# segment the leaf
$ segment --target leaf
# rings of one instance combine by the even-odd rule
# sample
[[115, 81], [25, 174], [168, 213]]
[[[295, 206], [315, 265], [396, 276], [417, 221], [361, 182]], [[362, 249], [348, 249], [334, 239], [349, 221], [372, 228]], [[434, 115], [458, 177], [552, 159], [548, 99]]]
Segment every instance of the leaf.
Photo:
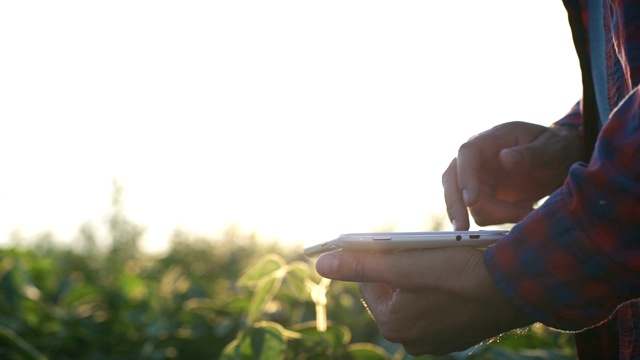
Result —
[[347, 346], [347, 351], [351, 359], [356, 360], [387, 360], [391, 357], [383, 348], [373, 344], [367, 343], [355, 343]]
[[136, 303], [144, 299], [147, 294], [146, 283], [145, 285], [144, 279], [134, 275], [123, 275], [120, 280], [120, 286], [122, 291], [129, 301]]
[[286, 282], [295, 297], [300, 300], [305, 300], [309, 297], [306, 284], [309, 276], [309, 267], [306, 263], [298, 261], [299, 262], [294, 262], [289, 265], [286, 278]]
[[81, 284], [81, 285], [71, 288], [69, 292], [61, 299], [61, 305], [66, 307], [70, 306], [74, 306], [78, 303], [85, 303], [89, 301], [93, 301], [100, 298], [101, 294], [99, 290], [95, 286], [88, 284]]
[[191, 298], [184, 301], [182, 305], [183, 310], [188, 311], [199, 309], [215, 310], [219, 310], [221, 305], [215, 299], [203, 298]]
[[268, 277], [281, 270], [286, 266], [285, 261], [278, 254], [268, 254], [260, 259], [257, 264], [256, 264], [246, 271], [239, 279], [237, 283], [243, 286], [254, 286]]
[[267, 360], [275, 359], [275, 360], [284, 358], [286, 347], [284, 332], [282, 326], [276, 323], [270, 322], [260, 322], [251, 332], [251, 345], [253, 352], [254, 358], [258, 360], [262, 359]]
[[251, 324], [258, 320], [262, 314], [265, 306], [271, 301], [279, 289], [283, 279], [279, 277], [274, 277], [258, 284], [258, 288], [254, 292], [247, 313], [247, 320], [248, 324]]
[[240, 359], [240, 340], [238, 339], [234, 339], [234, 340], [225, 346], [220, 355], [220, 360], [233, 360]]
[[322, 338], [326, 340], [335, 348], [339, 346], [348, 344], [351, 340], [352, 335], [350, 330], [346, 326], [340, 325], [335, 325], [329, 322], [326, 332], [318, 332], [315, 321], [306, 322], [298, 324], [291, 329], [306, 337]]
[[565, 348], [570, 352], [573, 347], [573, 342], [572, 338], [573, 334], [552, 330], [539, 323], [523, 329], [513, 331], [503, 334], [488, 343], [495, 344], [501, 347], [508, 348], [516, 350], [521, 349], [531, 349], [552, 348], [563, 344], [570, 345]]
[[46, 357], [37, 351], [38, 350], [19, 336], [12, 330], [4, 326], [0, 325], [0, 337], [7, 341], [12, 347], [20, 352], [26, 359], [41, 360], [46, 360]]
[[41, 294], [39, 289], [34, 284], [27, 267], [24, 264], [24, 260], [15, 262], [7, 257], [8, 263], [0, 265], [0, 274], [8, 270], [7, 276], [11, 276], [12, 282], [17, 293], [21, 297], [36, 301], [40, 298]]
[[9, 268], [4, 268], [7, 261], [5, 260], [1, 264], [4, 269], [2, 276], [0, 278], [0, 302], [5, 302], [11, 309], [11, 311], [17, 311], [18, 305], [19, 307], [20, 297], [19, 289], [15, 281], [15, 269], [12, 262]]
[[167, 298], [170, 298], [176, 295], [182, 295], [188, 290], [191, 285], [189, 278], [185, 275], [181, 267], [176, 265], [177, 266], [171, 266], [162, 276], [160, 283], [160, 295]]
[[273, 360], [284, 359], [286, 344], [284, 333], [284, 328], [278, 323], [266, 322], [260, 322], [238, 334], [238, 337], [230, 343], [223, 349], [220, 360]]

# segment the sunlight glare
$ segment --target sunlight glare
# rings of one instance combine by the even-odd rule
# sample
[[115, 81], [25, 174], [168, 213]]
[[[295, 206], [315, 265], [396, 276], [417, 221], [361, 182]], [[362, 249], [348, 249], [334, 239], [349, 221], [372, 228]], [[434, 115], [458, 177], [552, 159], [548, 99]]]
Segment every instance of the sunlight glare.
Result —
[[50, 228], [62, 237], [72, 237], [83, 220], [100, 220], [109, 205], [112, 178], [124, 185], [126, 212], [148, 230], [143, 247], [150, 251], [162, 250], [175, 227], [206, 234], [216, 234], [231, 222], [265, 237], [298, 244], [313, 238], [391, 226], [398, 230], [423, 230], [432, 215], [444, 212], [440, 177], [460, 144], [471, 136], [501, 122], [517, 120], [548, 124], [562, 116], [580, 96], [580, 78], [564, 10], [560, 2], [517, 2], [502, 0], [483, 2], [283, 1], [214, 2], [124, 1], [100, 2], [8, 2], [0, 4], [0, 45], [9, 56], [0, 57], [0, 119], [3, 176], [0, 180], [0, 230], [6, 234], [16, 229], [32, 234]]

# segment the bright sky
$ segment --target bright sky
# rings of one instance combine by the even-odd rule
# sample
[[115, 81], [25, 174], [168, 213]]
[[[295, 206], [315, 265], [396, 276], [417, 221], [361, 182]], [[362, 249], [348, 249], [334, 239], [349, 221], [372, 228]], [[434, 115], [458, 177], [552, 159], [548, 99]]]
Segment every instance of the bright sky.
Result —
[[149, 251], [161, 250], [175, 227], [203, 234], [216, 234], [230, 223], [287, 242], [306, 242], [347, 232], [368, 231], [389, 225], [403, 231], [424, 230], [431, 214], [445, 211], [440, 176], [461, 143], [473, 135], [501, 122], [517, 120], [548, 124], [562, 116], [580, 96], [581, 83], [566, 16], [561, 1], [380, 1], [372, 0], [278, 1], [5, 1], [0, 4], [0, 238], [19, 228], [25, 236], [50, 229], [61, 238], [72, 238], [82, 221], [99, 221], [109, 208], [113, 178], [123, 184], [127, 216], [148, 229], [143, 245]]

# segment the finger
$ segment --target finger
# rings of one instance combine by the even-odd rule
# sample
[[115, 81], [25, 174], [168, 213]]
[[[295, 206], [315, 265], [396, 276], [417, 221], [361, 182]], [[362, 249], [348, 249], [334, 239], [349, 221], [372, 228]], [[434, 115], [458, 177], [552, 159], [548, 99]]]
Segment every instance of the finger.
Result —
[[552, 144], [542, 142], [539, 138], [538, 140], [530, 144], [502, 150], [499, 155], [501, 164], [503, 168], [509, 171], [517, 171], [521, 172], [533, 170], [541, 166], [549, 167], [553, 165], [559, 157], [557, 151]]
[[462, 194], [459, 188], [457, 180], [457, 160], [454, 158], [443, 174], [442, 179], [442, 183], [444, 190], [445, 203], [448, 216], [455, 230], [468, 230], [470, 226], [469, 219], [468, 210], [463, 200]]
[[420, 300], [413, 298], [408, 300], [400, 293], [402, 291], [385, 284], [375, 283], [360, 283], [359, 286], [363, 301], [370, 314], [375, 320], [382, 336], [391, 342], [396, 343], [403, 343], [414, 337], [410, 328], [416, 316], [414, 312], [406, 306], [420, 306], [415, 302]]
[[529, 144], [512, 147], [508, 149], [503, 149], [500, 154], [500, 160], [503, 167], [508, 170], [512, 170], [525, 171], [535, 169], [543, 166], [547, 168], [550, 167], [564, 159], [560, 154], [564, 153], [563, 147], [565, 146], [563, 138], [552, 131], [548, 131], [542, 134]]
[[477, 202], [480, 194], [480, 171], [485, 164], [483, 152], [476, 137], [470, 141], [462, 145], [459, 149], [456, 162], [456, 171], [458, 188], [462, 195], [463, 202], [467, 206], [471, 206]]
[[523, 160], [520, 151], [516, 148], [512, 148], [508, 149], [504, 149], [500, 152], [499, 156], [501, 164], [505, 170], [510, 171], [520, 169], [522, 169]]
[[475, 205], [479, 198], [481, 193], [479, 177], [482, 169], [486, 169], [495, 166], [500, 166], [500, 154], [503, 149], [513, 148], [521, 144], [529, 144], [546, 131], [547, 127], [519, 122], [513, 122], [502, 124], [475, 136], [459, 148], [458, 155], [457, 173], [459, 186], [464, 195], [465, 204], [469, 207]]
[[395, 252], [378, 252], [348, 251], [344, 250], [326, 253], [320, 256], [316, 263], [316, 268], [319, 274], [325, 277], [337, 280], [356, 282], [384, 283], [399, 289], [410, 290], [424, 286], [432, 280], [437, 281], [442, 272], [450, 269], [451, 261], [457, 261], [468, 258], [470, 252], [479, 250], [466, 247], [452, 247], [423, 250], [418, 250]]
[[[576, 149], [570, 145], [577, 143], [578, 134], [577, 130], [564, 127], [553, 127], [549, 128], [541, 126], [533, 126], [528, 125], [527, 131], [515, 131], [514, 134], [516, 142], [512, 147], [503, 150], [500, 154], [501, 163], [506, 170], [517, 170], [524, 171], [543, 166], [547, 168], [552, 164], [556, 164], [567, 158], [575, 158], [576, 162], [580, 156], [580, 146]], [[526, 127], [526, 124], [522, 124], [521, 127]], [[577, 153], [572, 153], [572, 150]]]
[[359, 287], [362, 298], [368, 310], [375, 320], [381, 314], [382, 314], [391, 300], [396, 289], [386, 284], [378, 283], [359, 283]]
[[498, 200], [494, 198], [490, 200], [480, 201], [474, 206], [469, 209], [476, 224], [480, 226], [486, 226], [507, 223], [516, 223], [520, 221], [530, 213], [533, 209], [533, 204], [529, 202], [509, 202]]
[[389, 272], [395, 272], [393, 265], [394, 261], [390, 259], [395, 254], [391, 253], [382, 254], [373, 252], [353, 251], [342, 250], [344, 251], [336, 251], [323, 254], [316, 260], [316, 269], [321, 276], [332, 279], [345, 281], [360, 282], [383, 282], [387, 283], [390, 277]]

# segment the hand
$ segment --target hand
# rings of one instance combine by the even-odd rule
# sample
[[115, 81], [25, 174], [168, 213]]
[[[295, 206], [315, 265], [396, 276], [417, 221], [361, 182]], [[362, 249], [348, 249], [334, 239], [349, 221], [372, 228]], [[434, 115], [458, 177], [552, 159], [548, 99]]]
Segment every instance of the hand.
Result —
[[468, 208], [477, 224], [482, 226], [521, 221], [532, 210], [535, 203], [552, 192], [563, 183], [572, 164], [583, 159], [585, 152], [577, 129], [568, 127], [548, 127], [521, 122], [510, 122], [495, 127], [472, 138], [460, 147], [457, 158], [453, 160], [442, 176], [447, 211], [455, 230], [469, 230]]
[[341, 251], [324, 254], [317, 260], [316, 268], [322, 276], [334, 279], [359, 282], [362, 296], [384, 337], [390, 341], [402, 344], [408, 353], [414, 355], [426, 354], [439, 355], [466, 349], [475, 344], [509, 330], [533, 323], [516, 309], [510, 301], [502, 295], [485, 268], [482, 250], [464, 247], [447, 248], [386, 253], [376, 253]]

